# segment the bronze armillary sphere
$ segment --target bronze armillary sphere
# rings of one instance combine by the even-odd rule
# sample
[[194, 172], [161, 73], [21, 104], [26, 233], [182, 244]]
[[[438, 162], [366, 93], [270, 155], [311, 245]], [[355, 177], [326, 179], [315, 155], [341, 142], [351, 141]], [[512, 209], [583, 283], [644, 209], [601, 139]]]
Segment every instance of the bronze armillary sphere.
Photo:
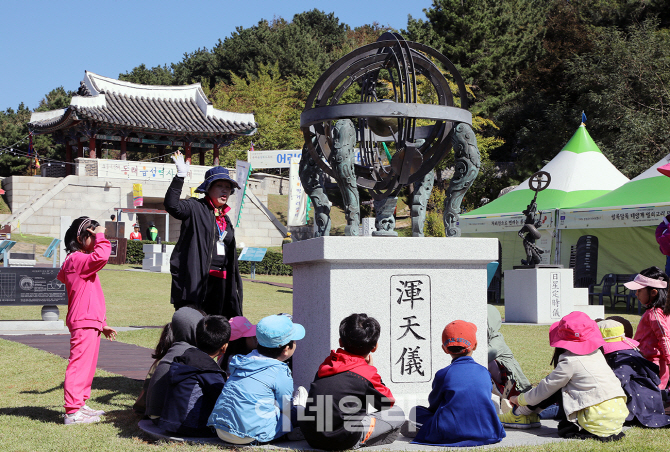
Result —
[[[356, 140], [360, 154], [360, 164], [355, 165], [356, 185], [369, 190], [374, 199], [382, 199], [395, 196], [402, 187], [420, 180], [433, 169], [451, 148], [452, 141], [450, 133], [457, 123], [472, 124], [472, 115], [467, 109], [466, 86], [454, 65], [444, 56], [432, 48], [422, 44], [406, 41], [397, 33], [384, 33], [377, 42], [361, 47], [338, 60], [321, 76], [310, 93], [301, 116], [301, 125], [307, 149], [314, 160], [329, 176], [336, 177], [329, 160], [334, 148], [332, 125], [337, 120], [346, 118], [352, 120], [356, 129]], [[432, 86], [437, 96], [436, 104], [418, 103], [417, 80], [422, 75]], [[385, 69], [389, 79], [383, 82], [390, 85], [391, 99], [379, 99], [377, 93], [380, 71]], [[450, 73], [458, 87], [461, 107], [456, 107], [449, 83], [433, 60]], [[356, 82], [361, 87], [360, 102], [341, 103], [344, 93]], [[388, 165], [383, 164], [382, 157], [386, 153], [381, 142], [395, 142], [395, 151]], [[417, 126], [418, 119], [427, 120], [433, 124]]]

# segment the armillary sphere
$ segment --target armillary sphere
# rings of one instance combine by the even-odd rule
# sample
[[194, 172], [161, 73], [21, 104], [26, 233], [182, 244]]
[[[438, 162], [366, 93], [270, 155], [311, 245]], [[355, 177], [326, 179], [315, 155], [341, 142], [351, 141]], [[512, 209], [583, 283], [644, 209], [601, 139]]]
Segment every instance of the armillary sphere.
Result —
[[530, 189], [536, 192], [541, 191], [545, 189], [550, 185], [551, 179], [550, 173], [544, 171], [540, 171], [533, 174], [529, 179], [529, 185]]
[[[457, 123], [472, 124], [472, 115], [467, 109], [466, 89], [463, 80], [453, 64], [444, 56], [432, 48], [418, 43], [406, 41], [397, 33], [384, 33], [377, 42], [361, 47], [338, 60], [321, 76], [308, 96], [305, 108], [301, 115], [301, 126], [309, 152], [315, 161], [328, 175], [335, 177], [330, 160], [333, 148], [332, 125], [337, 119], [350, 118], [356, 127], [356, 137], [361, 162], [355, 165], [356, 182], [359, 187], [368, 189], [375, 200], [395, 196], [402, 187], [421, 179], [432, 170], [451, 148], [450, 132]], [[460, 107], [456, 107], [449, 84], [437, 64], [450, 73], [459, 90]], [[345, 102], [359, 89], [358, 102]], [[395, 151], [392, 156], [382, 143], [388, 143]], [[432, 96], [424, 96], [424, 92], [431, 92]]]

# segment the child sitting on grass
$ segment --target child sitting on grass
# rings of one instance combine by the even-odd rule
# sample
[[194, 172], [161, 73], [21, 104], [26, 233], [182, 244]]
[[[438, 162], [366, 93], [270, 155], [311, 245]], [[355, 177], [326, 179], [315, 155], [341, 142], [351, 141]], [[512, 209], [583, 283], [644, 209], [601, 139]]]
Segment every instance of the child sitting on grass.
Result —
[[216, 429], [218, 437], [225, 442], [238, 445], [269, 442], [284, 435], [292, 430], [289, 405], [293, 390], [293, 378], [289, 368], [285, 362], [294, 354], [297, 340], [304, 338], [305, 330], [303, 326], [292, 322], [290, 318], [284, 315], [272, 315], [261, 320], [256, 327], [256, 335], [258, 342], [258, 348], [247, 355], [235, 355], [229, 364], [230, 377], [219, 397], [209, 418], [207, 425]]
[[491, 378], [487, 369], [474, 361], [472, 354], [477, 347], [476, 333], [477, 329], [474, 324], [457, 319], [446, 326], [442, 334], [442, 349], [452, 357], [452, 364], [436, 372], [431, 393], [428, 398], [429, 407], [417, 406], [411, 410], [408, 422], [403, 426], [402, 435], [415, 438], [413, 443], [454, 447], [470, 447], [498, 443], [506, 436], [491, 397]]
[[567, 315], [551, 326], [549, 335], [550, 345], [556, 349], [552, 360], [555, 370], [530, 391], [510, 398], [510, 402], [518, 407], [502, 416], [503, 425], [514, 428], [520, 417], [532, 415], [540, 409], [555, 403], [559, 404], [559, 416], [558, 435], [564, 438], [594, 439], [604, 442], [620, 440], [625, 436], [621, 429], [628, 414], [625, 394], [619, 381], [607, 363], [601, 349], [605, 344], [597, 324], [583, 312], [576, 311]]
[[[382, 382], [376, 368], [372, 366], [372, 354], [376, 351], [380, 334], [380, 326], [377, 320], [364, 314], [353, 314], [341, 321], [339, 328], [339, 343], [342, 348], [332, 352], [320, 366], [316, 376], [310, 387], [304, 415], [300, 420], [300, 430], [311, 447], [327, 450], [339, 450], [393, 443], [398, 436], [400, 428], [406, 419], [402, 408], [394, 406], [395, 401], [390, 391]], [[369, 403], [378, 411], [374, 413], [366, 412]]]
[[225, 317], [216, 315], [202, 317], [197, 326], [196, 333], [196, 348], [190, 348], [172, 362], [168, 373], [170, 383], [164, 395], [165, 400], [158, 426], [169, 432], [187, 436], [213, 436], [213, 432], [207, 425], [208, 418], [214, 407], [215, 402], [223, 389], [226, 378], [225, 373], [215, 361], [225, 353], [230, 336], [230, 325]]
[[228, 348], [219, 363], [222, 369], [230, 376], [229, 363], [235, 355], [246, 355], [257, 348], [258, 344], [256, 337], [256, 325], [253, 324], [243, 316], [238, 316], [228, 319], [231, 326], [231, 336]]
[[159, 363], [167, 353], [174, 343], [174, 335], [172, 329], [172, 323], [168, 322], [164, 327], [153, 354], [151, 355], [154, 361], [147, 374], [141, 391], [133, 407], [133, 411], [137, 414], [144, 416], [146, 409], [147, 392], [151, 379], [154, 374]]
[[162, 412], [164, 403], [165, 393], [169, 384], [169, 378], [168, 374], [171, 364], [176, 357], [180, 356], [187, 350], [196, 347], [196, 331], [198, 323], [203, 317], [204, 312], [191, 306], [184, 306], [176, 311], [173, 315], [171, 323], [173, 335], [173, 343], [157, 365], [148, 385], [146, 395], [146, 408], [145, 415], [151, 419], [156, 423]]
[[662, 392], [658, 387], [660, 380], [658, 374], [658, 366], [642, 356], [637, 348], [638, 342], [625, 336], [625, 328], [623, 324], [615, 320], [607, 319], [597, 323], [605, 343], [603, 350], [607, 362], [621, 383], [622, 387], [628, 398], [627, 406], [629, 411], [626, 421], [651, 428], [664, 427], [670, 425], [670, 416], [665, 415]]

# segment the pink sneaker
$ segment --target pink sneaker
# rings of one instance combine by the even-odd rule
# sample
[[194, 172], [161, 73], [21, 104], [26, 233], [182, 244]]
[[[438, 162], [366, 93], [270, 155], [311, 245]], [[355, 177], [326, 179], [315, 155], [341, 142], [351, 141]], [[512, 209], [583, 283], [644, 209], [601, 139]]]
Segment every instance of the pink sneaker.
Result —
[[100, 417], [96, 416], [89, 416], [83, 413], [80, 408], [80, 410], [74, 413], [70, 414], [64, 414], [64, 425], [82, 424], [95, 423], [101, 421]]
[[88, 416], [101, 416], [105, 415], [105, 411], [101, 410], [96, 410], [91, 408], [85, 404], [84, 406], [80, 407], [79, 411], [80, 411], [87, 415]]

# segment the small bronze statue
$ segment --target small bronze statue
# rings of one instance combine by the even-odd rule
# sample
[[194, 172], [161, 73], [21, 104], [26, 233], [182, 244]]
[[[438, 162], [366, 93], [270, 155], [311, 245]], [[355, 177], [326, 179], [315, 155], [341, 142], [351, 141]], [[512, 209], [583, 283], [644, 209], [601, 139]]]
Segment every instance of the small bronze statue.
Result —
[[543, 171], [539, 171], [532, 175], [529, 181], [529, 188], [536, 192], [531, 202], [522, 213], [526, 216], [524, 225], [518, 232], [519, 237], [523, 239], [523, 243], [527, 258], [520, 261], [523, 266], [534, 267], [541, 263], [541, 256], [545, 251], [539, 248], [534, 242], [542, 236], [537, 229], [542, 225], [541, 219], [542, 211], [538, 212], [536, 202], [538, 193], [548, 187], [551, 180], [550, 173]]

